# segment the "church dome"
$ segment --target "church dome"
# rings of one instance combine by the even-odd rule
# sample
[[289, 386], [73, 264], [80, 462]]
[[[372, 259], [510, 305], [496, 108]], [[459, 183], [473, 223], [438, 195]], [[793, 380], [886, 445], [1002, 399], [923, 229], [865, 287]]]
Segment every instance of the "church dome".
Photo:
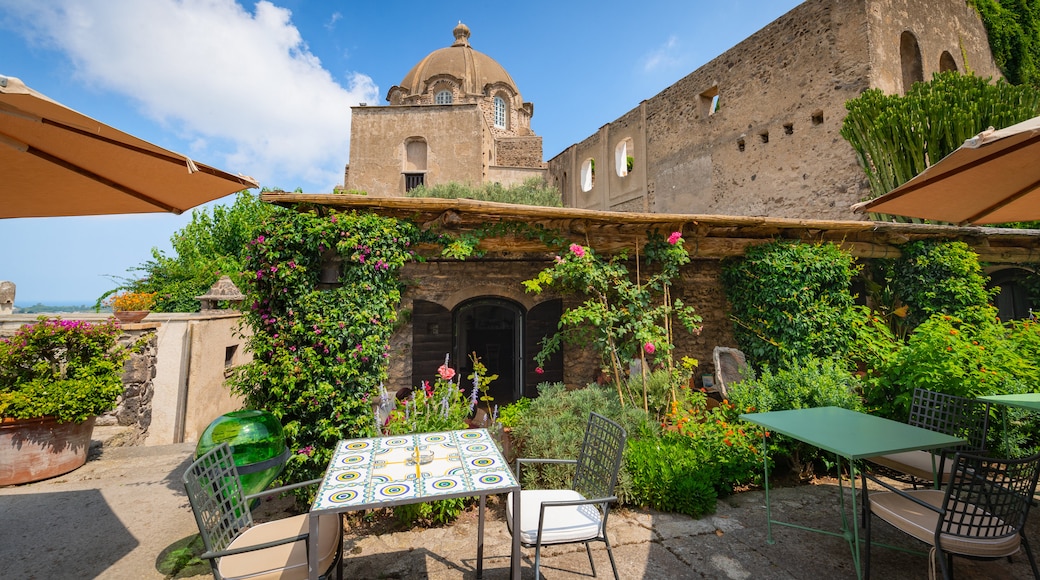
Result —
[[391, 95], [397, 90], [403, 96], [423, 94], [431, 89], [431, 81], [448, 77], [459, 83], [458, 89], [462, 95], [486, 95], [486, 89], [490, 86], [505, 87], [518, 97], [519, 93], [511, 77], [500, 64], [490, 57], [472, 48], [469, 43], [470, 31], [468, 27], [460, 22], [453, 30], [455, 40], [451, 46], [433, 51], [414, 66], [405, 76], [400, 85], [392, 88], [387, 98], [392, 101]]

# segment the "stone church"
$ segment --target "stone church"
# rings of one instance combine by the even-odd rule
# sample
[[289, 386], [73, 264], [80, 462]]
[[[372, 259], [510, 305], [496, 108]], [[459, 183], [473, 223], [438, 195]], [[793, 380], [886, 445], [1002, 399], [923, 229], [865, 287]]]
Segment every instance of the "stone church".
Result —
[[[699, 359], [708, 374], [713, 346], [735, 346], [719, 281], [720, 258], [742, 254], [744, 246], [777, 237], [832, 240], [852, 248], [856, 256], [884, 257], [913, 236], [964, 236], [960, 228], [936, 234], [889, 223], [900, 232], [884, 233], [849, 208], [870, 194], [853, 150], [839, 134], [847, 101], [871, 87], [898, 94], [937, 71], [952, 70], [998, 77], [982, 21], [964, 0], [808, 0], [742, 42], [543, 163], [541, 139], [531, 129], [533, 110], [501, 64], [470, 47], [470, 30], [461, 23], [454, 29], [454, 42], [423, 57], [387, 95], [388, 106], [354, 106], [346, 189], [367, 191], [368, 196], [326, 196], [329, 205], [348, 205], [390, 215], [425, 216], [435, 224], [444, 219], [443, 200], [393, 200], [417, 185], [515, 183], [539, 175], [561, 190], [565, 208], [544, 222], [552, 227], [571, 227], [575, 242], [592, 243], [595, 226], [604, 243], [629, 243], [652, 226], [682, 230], [694, 257], [674, 292], [705, 318], [702, 334], [677, 340], [677, 353]], [[402, 305], [412, 318], [392, 341], [391, 387], [398, 388], [430, 379], [447, 354], [463, 373], [470, 372], [466, 354], [475, 352], [499, 379], [491, 393], [502, 404], [534, 394], [537, 382], [560, 380], [576, 386], [589, 382], [599, 365], [584, 349], [568, 349], [537, 374], [532, 358], [542, 337], [554, 331], [569, 297], [524, 294], [521, 284], [550, 263], [545, 252], [495, 252], [464, 262], [435, 258], [407, 266], [401, 277], [409, 281]], [[452, 213], [477, 228], [491, 218], [459, 202]], [[829, 230], [783, 220], [858, 220]], [[599, 210], [602, 223], [582, 210]], [[760, 223], [740, 216], [765, 216]]]
[[542, 140], [530, 130], [534, 104], [524, 101], [515, 83], [503, 67], [492, 58], [472, 48], [469, 28], [460, 22], [454, 29], [454, 41], [450, 46], [436, 50], [421, 59], [387, 95], [388, 106], [353, 106], [349, 161], [345, 173], [345, 189], [365, 191], [371, 195], [401, 195], [418, 185], [430, 186], [452, 182], [474, 185], [497, 182], [505, 186], [521, 183], [528, 178], [544, 176]]

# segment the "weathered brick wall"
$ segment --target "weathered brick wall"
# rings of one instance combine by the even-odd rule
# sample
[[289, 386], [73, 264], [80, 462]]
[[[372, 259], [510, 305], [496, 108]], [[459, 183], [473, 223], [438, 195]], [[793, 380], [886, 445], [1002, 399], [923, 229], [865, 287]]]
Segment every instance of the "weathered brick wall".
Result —
[[496, 150], [495, 159], [496, 165], [507, 167], [539, 168], [543, 166], [542, 155], [542, 137], [536, 136], [532, 137], [517, 137], [499, 138], [495, 140]]
[[[528, 310], [542, 301], [558, 298], [555, 294], [545, 292], [541, 295], [525, 294], [520, 282], [534, 277], [541, 270], [551, 264], [551, 259], [547, 257], [543, 260], [517, 261], [495, 261], [469, 260], [465, 262], [432, 262], [407, 264], [401, 273], [406, 286], [401, 305], [402, 311], [411, 311], [413, 300], [420, 299], [437, 303], [450, 310], [469, 299], [488, 296], [508, 299], [518, 303]], [[700, 366], [695, 375], [712, 373], [711, 356], [714, 346], [736, 346], [732, 333], [732, 325], [728, 318], [728, 307], [719, 279], [722, 264], [716, 260], [694, 260], [683, 269], [682, 275], [672, 288], [673, 296], [692, 306], [703, 319], [703, 329], [697, 336], [675, 330], [676, 357], [688, 356], [700, 360]], [[411, 348], [412, 326], [403, 324], [392, 337], [388, 389], [393, 391], [411, 384]], [[570, 387], [583, 386], [592, 380], [600, 364], [598, 353], [588, 347], [568, 346], [565, 350], [564, 380]], [[563, 296], [565, 309], [577, 306], [584, 300], [574, 295]]]

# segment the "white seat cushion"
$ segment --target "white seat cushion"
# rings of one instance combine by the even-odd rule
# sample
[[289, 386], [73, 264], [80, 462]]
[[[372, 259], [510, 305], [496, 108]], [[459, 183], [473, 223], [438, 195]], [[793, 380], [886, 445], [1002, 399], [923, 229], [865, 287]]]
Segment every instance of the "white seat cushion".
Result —
[[[881, 465], [926, 481], [933, 481], [933, 470], [937, 470], [941, 461], [941, 457], [928, 451], [918, 450], [873, 457], [868, 458], [868, 461]], [[952, 472], [954, 462], [952, 457], [948, 457], [943, 466], [943, 471], [940, 481], [947, 482]]]
[[[308, 575], [306, 547], [303, 540], [292, 543], [221, 558], [218, 565], [219, 572], [225, 579], [276, 580], [306, 579]], [[257, 524], [243, 532], [230, 544], [229, 550], [309, 533], [308, 515], [304, 514], [274, 521]], [[334, 560], [342, 531], [339, 516], [320, 517], [318, 538], [319, 568], [321, 572], [328, 570]]]
[[[939, 513], [919, 505], [901, 494], [890, 492], [869, 493], [870, 511], [897, 528], [930, 545], [934, 545], [934, 535], [939, 519]], [[1006, 537], [990, 538], [968, 538], [941, 534], [940, 539], [944, 551], [965, 555], [988, 558], [995, 558], [1012, 555], [1018, 551], [1020, 544], [1020, 536], [1016, 533]], [[916, 490], [903, 492], [937, 508], [943, 504], [944, 492], [939, 490]], [[1001, 524], [981, 509], [975, 508], [971, 511], [973, 520]]]
[[[547, 507], [541, 541], [542, 545], [559, 543], [578, 542], [599, 537], [602, 515], [595, 505]], [[522, 490], [520, 498], [520, 539], [524, 544], [535, 545], [537, 538], [541, 502], [584, 500], [584, 496], [574, 490]], [[507, 522], [512, 532], [512, 494], [509, 494], [506, 502]]]

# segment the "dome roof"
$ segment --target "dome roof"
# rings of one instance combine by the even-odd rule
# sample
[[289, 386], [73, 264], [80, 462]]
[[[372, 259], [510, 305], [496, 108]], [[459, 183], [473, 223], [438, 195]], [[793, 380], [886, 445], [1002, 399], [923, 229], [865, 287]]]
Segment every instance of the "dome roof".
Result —
[[470, 31], [468, 27], [460, 22], [453, 30], [455, 41], [451, 46], [433, 51], [414, 66], [405, 76], [398, 87], [411, 95], [421, 94], [426, 91], [428, 81], [434, 76], [449, 75], [461, 81], [460, 91], [465, 94], [483, 94], [485, 86], [498, 83], [505, 84], [515, 93], [519, 94], [515, 84], [503, 67], [492, 58], [472, 48], [469, 43]]

